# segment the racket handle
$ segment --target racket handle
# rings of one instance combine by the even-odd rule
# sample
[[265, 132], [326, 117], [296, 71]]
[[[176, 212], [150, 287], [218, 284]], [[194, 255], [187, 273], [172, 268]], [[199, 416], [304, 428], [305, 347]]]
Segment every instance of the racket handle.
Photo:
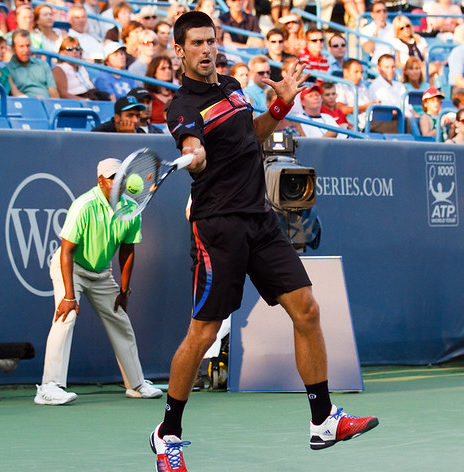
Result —
[[177, 169], [181, 169], [191, 164], [192, 161], [194, 157], [194, 154], [190, 153], [181, 156], [173, 161], [173, 164], [177, 166]]

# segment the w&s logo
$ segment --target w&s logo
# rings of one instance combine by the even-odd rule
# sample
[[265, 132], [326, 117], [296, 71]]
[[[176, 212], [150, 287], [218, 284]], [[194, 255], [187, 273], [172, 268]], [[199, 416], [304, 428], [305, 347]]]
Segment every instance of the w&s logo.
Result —
[[7, 210], [5, 226], [5, 239], [7, 251], [11, 266], [16, 276], [22, 285], [33, 294], [44, 297], [53, 295], [50, 279], [48, 275], [50, 260], [60, 243], [58, 236], [64, 223], [67, 211], [75, 196], [63, 181], [53, 175], [45, 173], [37, 173], [25, 178], [16, 189], [11, 198]]

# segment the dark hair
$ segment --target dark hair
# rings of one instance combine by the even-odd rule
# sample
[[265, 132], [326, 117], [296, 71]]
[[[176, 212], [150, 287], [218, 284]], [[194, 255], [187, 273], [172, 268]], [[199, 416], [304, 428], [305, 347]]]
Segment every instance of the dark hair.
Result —
[[351, 65], [355, 63], [361, 65], [362, 67], [362, 63], [358, 60], [354, 58], [349, 58], [343, 62], [343, 67], [342, 65], [343, 70], [348, 70], [351, 66]]
[[269, 40], [269, 39], [272, 35], [276, 35], [277, 34], [283, 37], [284, 37], [284, 33], [280, 29], [276, 28], [273, 28], [269, 30], [266, 35], [266, 39]]
[[154, 28], [155, 33], [158, 33], [159, 26], [164, 25], [170, 26], [168, 27], [171, 28], [171, 24], [167, 21], [162, 20], [158, 22], [157, 22]]
[[459, 121], [462, 119], [464, 113], [464, 109], [460, 109], [456, 114], [456, 120]]
[[458, 108], [464, 100], [464, 89], [460, 88], [458, 88], [454, 90], [452, 94], [452, 102], [455, 107]]
[[375, 5], [380, 4], [381, 4], [386, 7], [386, 4], [384, 0], [375, 0], [371, 3], [370, 10], [372, 12]]
[[140, 22], [133, 20], [131, 20], [127, 25], [123, 27], [120, 35], [121, 39], [122, 42], [125, 43], [127, 39], [131, 32], [139, 28], [144, 28], [142, 24]]
[[384, 55], [380, 56], [377, 62], [378, 65], [380, 65], [383, 61], [387, 59], [391, 59], [391, 60], [395, 61], [395, 59], [393, 55], [389, 54], [382, 54]]
[[330, 38], [328, 42], [328, 46], [331, 47], [332, 40], [337, 37], [341, 39], [346, 43], [346, 40], [342, 34], [336, 33], [330, 37]]
[[324, 90], [330, 89], [335, 87], [336, 86], [334, 82], [324, 82], [321, 84], [321, 88]]
[[12, 40], [11, 38], [13, 48], [14, 46], [14, 45], [16, 37], [21, 36], [19, 37], [29, 38], [30, 40], [30, 35], [29, 31], [21, 29], [16, 29], [12, 34]]
[[[155, 78], [156, 72], [163, 61], [167, 62], [172, 68], [172, 61], [168, 56], [162, 55], [156, 57], [151, 60], [147, 67], [147, 70], [145, 76]], [[159, 93], [160, 89], [160, 86], [148, 83], [144, 83], [146, 89], [151, 92], [155, 93]], [[173, 77], [173, 73], [172, 71], [171, 82]]]
[[187, 33], [191, 28], [212, 27], [216, 36], [216, 29], [213, 21], [210, 16], [205, 13], [198, 11], [190, 11], [180, 16], [177, 20], [174, 25], [174, 37], [175, 43], [181, 45], [179, 46], [184, 46]]

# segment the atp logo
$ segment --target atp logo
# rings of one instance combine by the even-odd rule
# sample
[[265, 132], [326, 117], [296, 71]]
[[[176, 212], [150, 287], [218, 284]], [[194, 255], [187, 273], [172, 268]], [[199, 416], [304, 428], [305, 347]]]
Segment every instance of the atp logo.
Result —
[[33, 294], [44, 297], [53, 295], [48, 274], [51, 257], [58, 247], [60, 243], [58, 236], [64, 223], [68, 208], [75, 197], [66, 184], [54, 175], [43, 173], [36, 173], [24, 179], [16, 189], [11, 198], [7, 210], [5, 228], [5, 239], [8, 256], [14, 273], [22, 285]]
[[459, 222], [458, 217], [458, 198], [456, 174], [456, 162], [454, 152], [427, 152], [425, 156], [426, 162], [426, 170], [427, 192], [429, 226], [458, 226]]

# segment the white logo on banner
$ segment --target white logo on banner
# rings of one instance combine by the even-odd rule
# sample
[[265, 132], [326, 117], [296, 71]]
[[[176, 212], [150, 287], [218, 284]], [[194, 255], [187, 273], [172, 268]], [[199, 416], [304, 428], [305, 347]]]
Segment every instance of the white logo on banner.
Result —
[[[25, 207], [25, 205], [34, 205], [30, 201], [39, 202], [43, 191], [43, 181], [46, 181], [48, 195], [56, 196], [57, 202], [62, 200], [63, 191], [70, 201], [74, 201], [74, 196], [65, 183], [55, 176], [47, 173], [38, 173], [29, 176], [21, 182], [14, 192], [8, 205], [5, 228], [5, 241], [10, 262], [14, 272], [20, 282], [27, 290], [36, 295], [45, 297], [53, 295], [53, 290], [43, 290], [37, 280], [28, 280], [28, 269], [35, 268], [46, 271], [48, 281], [48, 270], [51, 257], [60, 244], [58, 236], [61, 230], [61, 226], [67, 212], [67, 208], [55, 208]], [[27, 186], [31, 186], [39, 183], [42, 184], [38, 190], [28, 189], [34, 198], [28, 199], [29, 203], [21, 203], [21, 194]]]
[[458, 203], [456, 172], [456, 162], [454, 152], [428, 152], [425, 154], [426, 166], [427, 198], [428, 204], [428, 222], [430, 226], [458, 226]]

